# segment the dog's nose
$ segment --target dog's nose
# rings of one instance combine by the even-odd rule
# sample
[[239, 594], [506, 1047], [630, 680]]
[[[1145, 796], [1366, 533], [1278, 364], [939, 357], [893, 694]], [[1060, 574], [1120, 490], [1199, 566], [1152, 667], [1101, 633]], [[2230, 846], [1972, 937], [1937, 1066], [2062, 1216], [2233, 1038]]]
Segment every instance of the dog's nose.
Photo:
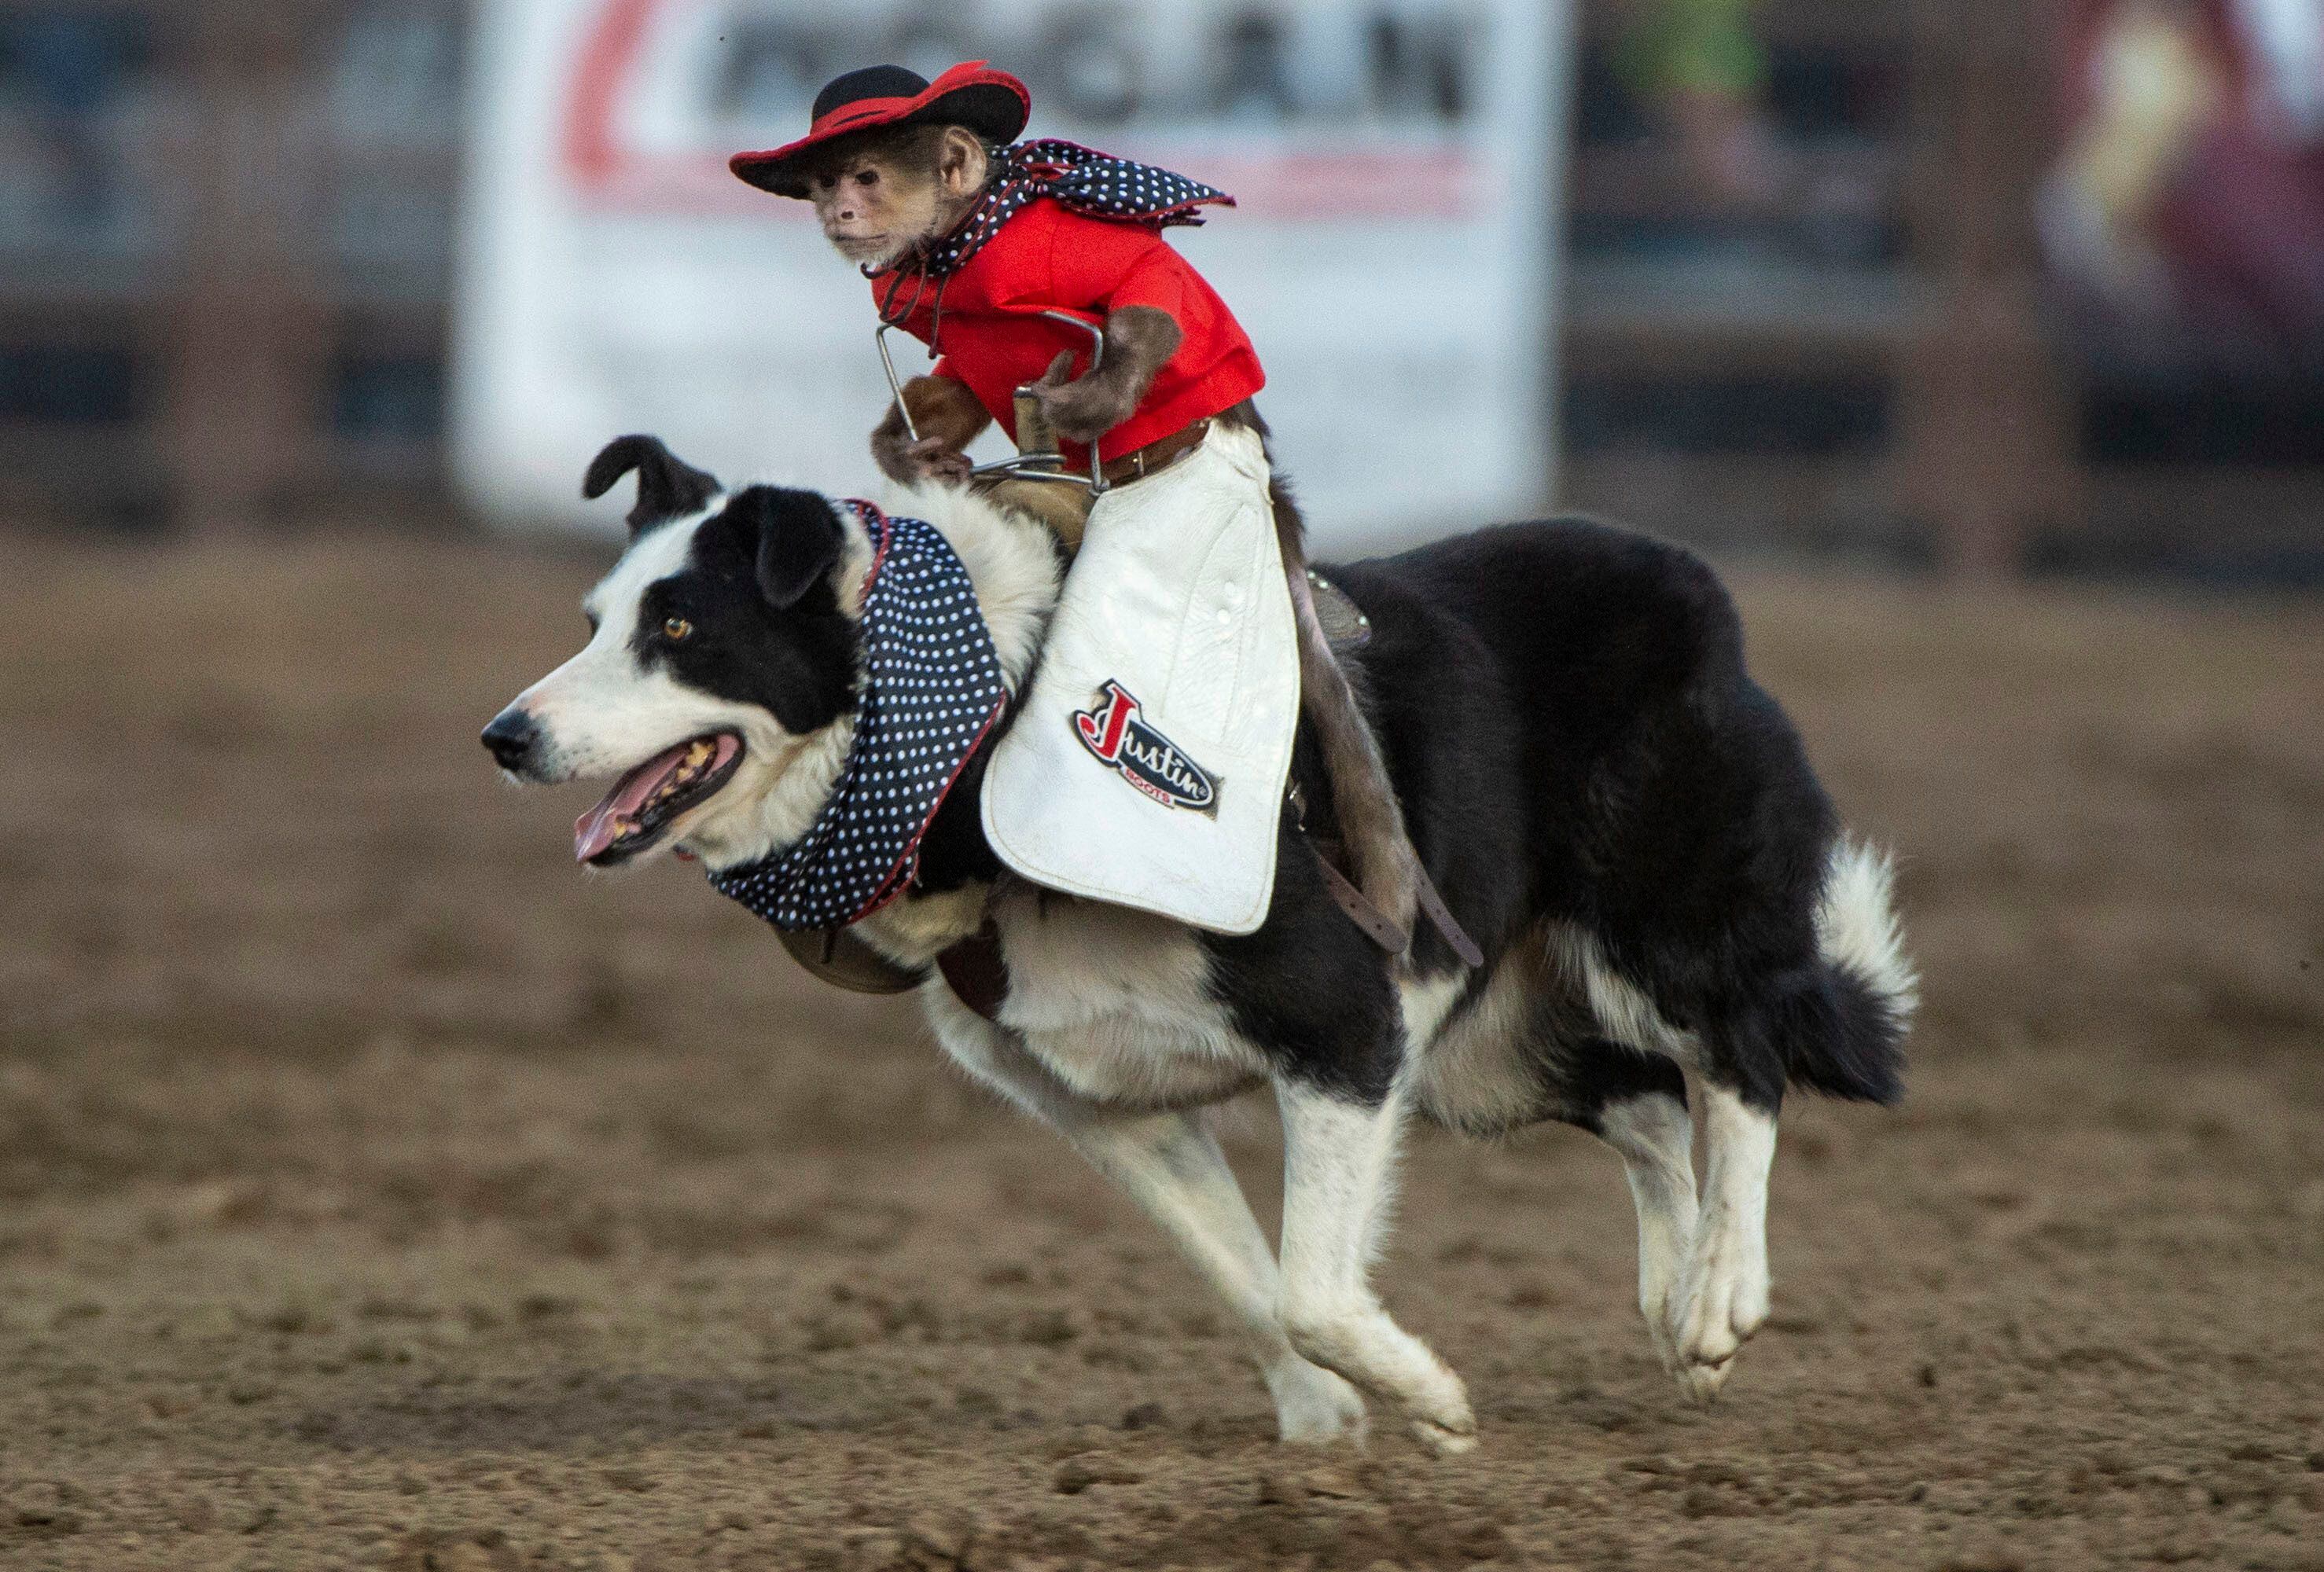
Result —
[[499, 714], [483, 731], [480, 740], [504, 769], [521, 772], [540, 738], [539, 727], [531, 715], [522, 711], [512, 709]]

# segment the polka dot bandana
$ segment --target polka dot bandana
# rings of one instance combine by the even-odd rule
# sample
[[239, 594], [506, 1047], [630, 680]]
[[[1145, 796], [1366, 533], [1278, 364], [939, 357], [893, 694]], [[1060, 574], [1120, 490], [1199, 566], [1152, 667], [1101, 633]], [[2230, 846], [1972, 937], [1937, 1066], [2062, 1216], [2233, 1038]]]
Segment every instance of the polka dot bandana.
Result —
[[850, 757], [836, 788], [806, 834], [790, 848], [754, 863], [711, 872], [713, 886], [779, 929], [803, 930], [839, 928], [869, 915], [904, 891], [916, 873], [920, 840], [955, 780], [1006, 706], [1009, 694], [968, 575], [942, 533], [918, 519], [890, 518], [868, 502], [849, 501], [872, 538], [875, 556], [862, 593], [860, 630], [864, 672]]
[[1047, 138], [1016, 145], [997, 155], [985, 194], [951, 233], [928, 245], [915, 260], [911, 270], [931, 279], [945, 279], [960, 269], [1017, 213], [1037, 198], [1047, 196], [1071, 210], [1094, 218], [1142, 224], [1156, 228], [1175, 225], [1198, 225], [1204, 221], [1195, 209], [1207, 204], [1234, 205], [1233, 198], [1218, 189], [1164, 170], [1107, 155], [1069, 142]]

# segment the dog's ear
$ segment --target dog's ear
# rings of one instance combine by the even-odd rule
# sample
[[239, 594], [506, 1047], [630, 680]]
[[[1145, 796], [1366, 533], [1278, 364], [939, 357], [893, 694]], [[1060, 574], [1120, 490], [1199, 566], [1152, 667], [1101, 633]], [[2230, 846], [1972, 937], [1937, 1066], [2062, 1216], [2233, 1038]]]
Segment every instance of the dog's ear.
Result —
[[638, 500], [626, 519], [632, 537], [650, 527], [700, 510], [721, 490], [715, 478], [680, 461], [657, 437], [632, 435], [621, 437], [608, 444], [590, 464], [582, 487], [585, 500], [596, 501], [632, 470], [638, 474]]
[[736, 496], [729, 511], [750, 518], [759, 529], [755, 572], [762, 594], [777, 609], [792, 608], [838, 561], [844, 538], [841, 522], [834, 506], [820, 494], [807, 491], [754, 485]]

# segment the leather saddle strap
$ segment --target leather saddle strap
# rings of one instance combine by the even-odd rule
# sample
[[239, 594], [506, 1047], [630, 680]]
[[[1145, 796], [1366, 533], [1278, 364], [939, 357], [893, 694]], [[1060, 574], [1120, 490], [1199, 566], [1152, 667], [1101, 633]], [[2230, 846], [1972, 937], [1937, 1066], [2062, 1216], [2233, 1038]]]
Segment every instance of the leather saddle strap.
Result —
[[[1373, 903], [1338, 867], [1332, 853], [1339, 842], [1318, 836], [1308, 837], [1331, 894], [1350, 919], [1388, 954], [1401, 956], [1408, 951], [1411, 937]], [[1484, 966], [1483, 952], [1451, 913], [1424, 866], [1414, 854], [1417, 899], [1423, 912], [1465, 965], [1473, 970]]]
[[[1391, 955], [1404, 955], [1409, 949], [1409, 936], [1333, 865], [1318, 847], [1318, 856], [1333, 895], [1351, 918]], [[1473, 970], [1484, 965], [1482, 951], [1448, 910], [1414, 846], [1406, 840], [1405, 852], [1411, 860], [1420, 908], [1464, 964]], [[1324, 582], [1300, 565], [1286, 565], [1296, 616], [1320, 631], [1323, 626], [1317, 605], [1316, 586]], [[1356, 611], [1363, 639], [1370, 639], [1369, 620], [1345, 593], [1329, 585], [1333, 593]]]
[[1416, 855], [1415, 863], [1419, 904], [1443, 938], [1467, 967], [1472, 970], [1482, 969], [1485, 958], [1480, 949], [1450, 912], [1425, 869], [1420, 866]]
[[1330, 893], [1346, 915], [1379, 947], [1391, 955], [1401, 955], [1409, 949], [1409, 935], [1383, 912], [1317, 848], [1317, 863]]
[[878, 995], [891, 995], [909, 991], [922, 983], [926, 973], [894, 964], [845, 929], [803, 931], [777, 930], [779, 940], [792, 958], [818, 979], [850, 991]]
[[[996, 926], [989, 918], [977, 933], [951, 946], [938, 955], [936, 964], [948, 987], [964, 1006], [989, 1022], [998, 1023], [998, 1014], [1008, 990], [1008, 972]], [[1336, 903], [1366, 935], [1390, 954], [1401, 955], [1408, 950], [1409, 936], [1363, 895], [1317, 846], [1317, 864]], [[1462, 961], [1471, 969], [1482, 968], [1482, 953], [1450, 914], [1425, 869], [1417, 870], [1422, 906]], [[811, 968], [826, 980], [861, 988], [818, 968]], [[892, 988], [862, 988], [866, 991], [899, 991]], [[802, 954], [802, 947], [793, 947], [794, 955]]]
[[998, 1024], [998, 1014], [1008, 990], [1008, 971], [995, 924], [989, 917], [977, 933], [954, 944], [937, 955], [936, 964], [948, 987], [964, 1006], [987, 1021]]

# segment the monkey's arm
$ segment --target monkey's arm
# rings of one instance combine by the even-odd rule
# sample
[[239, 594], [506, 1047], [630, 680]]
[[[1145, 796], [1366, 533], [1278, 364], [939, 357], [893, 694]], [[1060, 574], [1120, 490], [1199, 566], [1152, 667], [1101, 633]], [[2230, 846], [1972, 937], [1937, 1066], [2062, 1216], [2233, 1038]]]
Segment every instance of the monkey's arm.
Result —
[[[920, 376], [904, 384], [902, 407], [893, 404], [871, 437], [871, 448], [877, 466], [891, 479], [907, 483], [931, 478], [964, 481], [972, 468], [964, 450], [991, 423], [991, 417], [964, 382], [945, 376]], [[916, 442], [908, 435], [903, 416], [907, 408], [921, 437]]]
[[1056, 431], [1076, 442], [1093, 443], [1130, 418], [1151, 385], [1156, 375], [1185, 339], [1179, 323], [1167, 311], [1151, 306], [1125, 306], [1110, 312], [1104, 325], [1104, 351], [1099, 369], [1074, 381], [1065, 381], [1072, 356], [1062, 354], [1033, 388]]

